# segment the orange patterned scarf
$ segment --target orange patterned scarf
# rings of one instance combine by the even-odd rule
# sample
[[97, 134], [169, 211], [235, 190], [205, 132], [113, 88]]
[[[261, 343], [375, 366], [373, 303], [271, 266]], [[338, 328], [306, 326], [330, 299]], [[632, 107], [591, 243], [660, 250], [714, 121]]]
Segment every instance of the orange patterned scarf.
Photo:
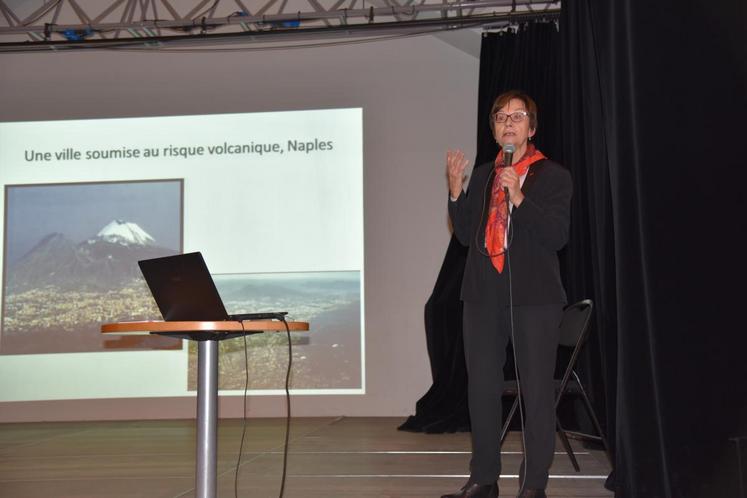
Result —
[[[500, 149], [495, 162], [495, 176], [492, 187], [491, 200], [489, 208], [489, 215], [486, 226], [485, 235], [486, 246], [493, 265], [500, 274], [503, 270], [504, 264], [505, 239], [508, 220], [508, 209], [505, 197], [506, 195], [498, 180], [501, 172], [506, 166], [503, 162], [503, 149]], [[533, 144], [528, 144], [525, 154], [517, 163], [512, 166], [520, 177], [526, 174], [532, 164], [546, 157], [543, 153], [536, 149]]]

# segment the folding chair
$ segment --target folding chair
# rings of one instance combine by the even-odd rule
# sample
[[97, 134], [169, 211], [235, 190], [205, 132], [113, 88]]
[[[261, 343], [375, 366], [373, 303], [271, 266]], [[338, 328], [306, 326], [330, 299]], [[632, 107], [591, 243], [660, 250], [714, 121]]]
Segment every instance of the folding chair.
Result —
[[[567, 438], [590, 441], [601, 444], [611, 465], [612, 461], [608, 444], [585, 390], [575, 370], [575, 366], [580, 352], [588, 337], [590, 319], [593, 308], [593, 302], [587, 299], [568, 306], [564, 311], [559, 328], [559, 348], [572, 348], [572, 353], [565, 368], [562, 378], [555, 380], [556, 399], [555, 406], [556, 413], [561, 400], [567, 395], [580, 396], [584, 403], [585, 408], [597, 435], [565, 430], [556, 417], [557, 433], [566, 452], [575, 470], [579, 473], [580, 469], [575, 455]], [[501, 444], [503, 443], [520, 401], [516, 381], [507, 381], [502, 395], [514, 397], [514, 401], [503, 425], [501, 435]]]

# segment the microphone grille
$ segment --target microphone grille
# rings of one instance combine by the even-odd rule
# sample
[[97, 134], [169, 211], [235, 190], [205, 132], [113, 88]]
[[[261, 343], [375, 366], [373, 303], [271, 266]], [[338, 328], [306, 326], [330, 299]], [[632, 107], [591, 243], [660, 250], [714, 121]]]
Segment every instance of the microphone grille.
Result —
[[504, 153], [512, 154], [515, 152], [515, 148], [514, 144], [508, 143], [503, 146], [503, 149]]

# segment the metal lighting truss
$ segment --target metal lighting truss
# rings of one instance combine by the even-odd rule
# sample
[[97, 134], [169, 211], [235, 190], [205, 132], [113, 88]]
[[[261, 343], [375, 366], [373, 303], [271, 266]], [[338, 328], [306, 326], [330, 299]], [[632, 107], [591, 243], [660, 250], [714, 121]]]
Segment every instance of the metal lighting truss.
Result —
[[80, 49], [113, 48], [165, 49], [177, 45], [206, 45], [333, 38], [347, 38], [418, 34], [491, 25], [498, 27], [539, 17], [556, 18], [559, 12], [559, 2], [532, 0], [259, 0], [248, 0], [117, 0], [104, 2], [97, 0], [0, 0], [0, 52], [19, 52]]

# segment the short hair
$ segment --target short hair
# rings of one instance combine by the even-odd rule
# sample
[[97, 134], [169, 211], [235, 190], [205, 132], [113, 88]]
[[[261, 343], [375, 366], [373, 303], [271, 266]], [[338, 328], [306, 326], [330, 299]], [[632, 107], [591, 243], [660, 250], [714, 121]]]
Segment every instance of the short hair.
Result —
[[495, 123], [494, 116], [500, 109], [508, 104], [511, 100], [516, 99], [520, 100], [524, 103], [529, 119], [529, 130], [536, 130], [538, 122], [537, 121], [537, 106], [534, 100], [528, 95], [522, 91], [518, 90], [509, 90], [499, 95], [495, 100], [493, 104], [489, 116], [491, 130], [495, 136]]

